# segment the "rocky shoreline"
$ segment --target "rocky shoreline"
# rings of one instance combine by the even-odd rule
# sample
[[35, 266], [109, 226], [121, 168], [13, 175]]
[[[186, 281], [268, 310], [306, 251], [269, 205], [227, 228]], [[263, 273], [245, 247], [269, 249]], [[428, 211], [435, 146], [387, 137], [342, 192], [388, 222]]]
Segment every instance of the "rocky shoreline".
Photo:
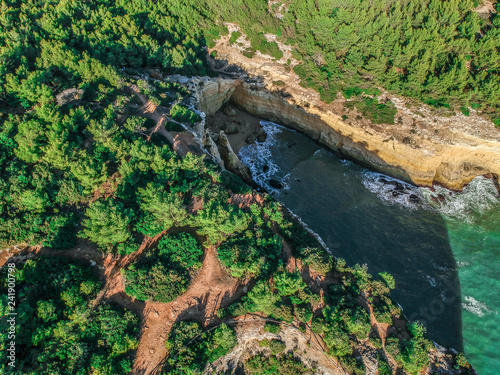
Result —
[[217, 59], [211, 59], [212, 69], [221, 73], [219, 78], [193, 78], [190, 83], [192, 92], [197, 96], [201, 110], [211, 117], [224, 105], [229, 102], [253, 115], [267, 120], [281, 123], [305, 134], [343, 158], [352, 160], [366, 167], [416, 185], [431, 187], [436, 183], [452, 190], [460, 190], [477, 176], [492, 178], [497, 184], [500, 173], [500, 131], [488, 120], [471, 111], [469, 118], [460, 113], [446, 113], [437, 111], [427, 106], [382, 92], [381, 97], [394, 102], [398, 110], [396, 115], [397, 123], [392, 125], [376, 124], [365, 118], [355, 109], [347, 109], [344, 105], [346, 99], [339, 94], [337, 99], [328, 105], [319, 99], [319, 94], [311, 89], [300, 86], [300, 80], [284, 61], [277, 61], [258, 52], [253, 58], [244, 57], [237, 45], [231, 46], [224, 36], [210, 52], [217, 51]]

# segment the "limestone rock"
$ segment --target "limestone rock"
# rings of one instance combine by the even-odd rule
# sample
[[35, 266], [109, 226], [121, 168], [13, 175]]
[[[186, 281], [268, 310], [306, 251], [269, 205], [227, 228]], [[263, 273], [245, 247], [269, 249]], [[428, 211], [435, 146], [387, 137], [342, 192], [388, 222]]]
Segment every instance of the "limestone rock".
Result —
[[84, 91], [83, 89], [70, 88], [65, 90], [56, 95], [56, 100], [57, 104], [61, 106], [70, 103], [77, 102], [80, 100], [83, 95]]
[[223, 110], [226, 115], [230, 117], [234, 117], [236, 116], [236, 112], [234, 108], [230, 106], [226, 106]]
[[213, 156], [215, 160], [220, 166], [224, 167], [224, 163], [222, 159], [217, 146], [210, 134], [210, 132], [207, 128], [204, 133], [203, 140], [203, 147]]
[[241, 177], [245, 182], [249, 184], [254, 185], [249, 168], [242, 162], [234, 152], [224, 131], [221, 131], [218, 140], [219, 150], [221, 157], [224, 162], [225, 166], [229, 171], [234, 173]]

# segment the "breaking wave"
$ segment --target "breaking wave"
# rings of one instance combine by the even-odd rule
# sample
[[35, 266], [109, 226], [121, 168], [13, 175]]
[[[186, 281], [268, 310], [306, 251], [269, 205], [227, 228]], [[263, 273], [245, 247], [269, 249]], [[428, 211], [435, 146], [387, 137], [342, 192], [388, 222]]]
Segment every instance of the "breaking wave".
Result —
[[[247, 165], [255, 182], [271, 193], [277, 194], [283, 189], [288, 189], [287, 176], [273, 160], [272, 149], [278, 147], [280, 143], [277, 137], [284, 127], [271, 122], [261, 121], [260, 123], [267, 136], [265, 142], [256, 142], [248, 146], [244, 147], [240, 150], [239, 156], [245, 165]], [[277, 183], [282, 186], [279, 189]]]

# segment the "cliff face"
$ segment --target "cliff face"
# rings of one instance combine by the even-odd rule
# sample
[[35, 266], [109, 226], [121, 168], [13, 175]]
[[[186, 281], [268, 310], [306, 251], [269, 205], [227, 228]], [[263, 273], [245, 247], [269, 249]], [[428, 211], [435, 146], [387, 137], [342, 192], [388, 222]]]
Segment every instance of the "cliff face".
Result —
[[344, 107], [345, 99], [340, 96], [332, 103], [326, 104], [320, 100], [318, 93], [299, 84], [300, 80], [283, 61], [275, 61], [258, 53], [252, 58], [244, 57], [237, 48], [233, 47], [223, 38], [215, 48], [219, 60], [213, 61], [213, 68], [236, 79], [219, 79], [205, 80], [197, 90], [201, 109], [212, 115], [226, 101], [231, 101], [252, 114], [287, 125], [308, 135], [336, 153], [376, 170], [419, 185], [430, 186], [437, 183], [452, 189], [459, 190], [477, 176], [483, 175], [497, 179], [500, 174], [500, 132], [491, 122], [472, 113], [468, 118], [460, 113], [448, 113], [444, 116], [437, 115], [432, 109], [420, 104], [409, 104], [405, 99], [383, 92], [380, 98], [392, 100], [397, 107], [396, 124], [374, 124], [361, 116], [355, 109], [349, 110]]
[[440, 183], [452, 189], [460, 189], [474, 178], [481, 175], [500, 175], [500, 143], [488, 142], [443, 144], [413, 137], [411, 143], [399, 142], [395, 135], [392, 140], [387, 135], [352, 126], [342, 121], [335, 115], [311, 105], [305, 109], [292, 105], [285, 100], [264, 90], [256, 90], [250, 85], [244, 83], [237, 86], [231, 100], [249, 112], [264, 118], [282, 123], [302, 132], [329, 148], [336, 153], [354, 160], [373, 169], [419, 185], [430, 186], [434, 183]]

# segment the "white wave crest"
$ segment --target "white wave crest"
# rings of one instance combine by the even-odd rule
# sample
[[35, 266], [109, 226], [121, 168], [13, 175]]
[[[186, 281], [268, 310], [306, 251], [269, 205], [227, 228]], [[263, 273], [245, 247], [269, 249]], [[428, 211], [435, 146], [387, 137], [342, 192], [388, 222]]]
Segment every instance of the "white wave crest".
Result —
[[483, 213], [495, 207], [500, 207], [500, 201], [498, 193], [492, 180], [481, 176], [477, 177], [464, 187], [463, 191], [459, 192], [454, 192], [438, 185], [431, 188], [417, 187], [396, 179], [375, 172], [367, 171], [362, 173], [362, 182], [365, 187], [381, 199], [394, 204], [398, 204], [410, 209], [420, 208], [427, 209], [433, 209], [448, 217], [448, 218], [461, 220], [471, 223], [473, 220], [473, 213]]
[[415, 209], [424, 205], [423, 197], [419, 188], [394, 178], [379, 173], [366, 170], [362, 174], [362, 183], [368, 190], [375, 194], [381, 199], [385, 201], [401, 205], [410, 209]]
[[422, 194], [432, 206], [445, 216], [456, 219], [468, 222], [472, 222], [472, 213], [484, 213], [499, 205], [500, 201], [498, 193], [492, 180], [481, 176], [477, 177], [464, 187], [463, 191], [459, 192], [453, 192], [441, 186], [436, 186], [432, 189], [428, 188], [421, 188]]
[[484, 316], [486, 313], [490, 313], [492, 312], [484, 302], [481, 302], [470, 296], [465, 296], [464, 298], [465, 302], [462, 302], [462, 307], [466, 310], [480, 317]]
[[279, 193], [280, 189], [272, 187], [268, 182], [272, 179], [279, 181], [283, 186], [284, 190], [289, 189], [288, 178], [273, 160], [271, 149], [279, 145], [279, 141], [275, 135], [281, 133], [284, 127], [271, 122], [261, 121], [260, 123], [267, 136], [265, 142], [256, 142], [241, 149], [239, 155], [244, 164], [248, 166], [251, 172], [252, 177], [256, 183], [263, 187], [267, 190], [274, 193]]

